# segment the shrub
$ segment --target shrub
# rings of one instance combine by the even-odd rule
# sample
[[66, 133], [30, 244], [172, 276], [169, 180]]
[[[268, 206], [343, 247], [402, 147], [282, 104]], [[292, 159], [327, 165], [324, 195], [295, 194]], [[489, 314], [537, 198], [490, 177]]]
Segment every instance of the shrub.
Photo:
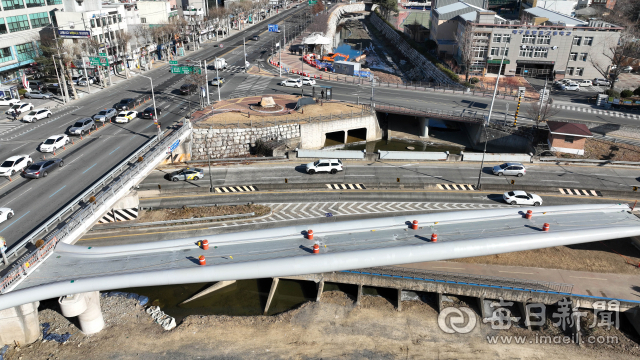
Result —
[[25, 89], [19, 89], [18, 92], [20, 96], [23, 96], [26, 92], [27, 94], [27, 90]]
[[628, 98], [634, 95], [633, 91], [626, 89], [627, 90], [623, 90], [620, 94], [620, 97], [624, 98]]
[[459, 76], [449, 69], [445, 67], [441, 64], [439, 63], [437, 63], [435, 64], [438, 69], [444, 73], [452, 80], [456, 82], [459, 82]]
[[476, 77], [472, 77], [470, 80], [470, 83], [472, 84], [476, 84], [481, 81], [480, 80], [480, 79]]
[[621, 94], [618, 92], [614, 90], [610, 89], [606, 90], [603, 93], [609, 96], [610, 97], [619, 98]]

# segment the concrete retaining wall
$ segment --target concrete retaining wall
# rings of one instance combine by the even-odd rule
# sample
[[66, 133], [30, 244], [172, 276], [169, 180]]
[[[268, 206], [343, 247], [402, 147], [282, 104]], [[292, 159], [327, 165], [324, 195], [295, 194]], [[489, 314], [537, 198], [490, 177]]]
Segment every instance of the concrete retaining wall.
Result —
[[470, 141], [476, 150], [482, 150], [486, 138], [488, 137], [488, 146], [499, 148], [518, 153], [527, 153], [532, 152], [533, 148], [530, 140], [521, 136], [512, 134], [491, 128], [487, 127], [486, 130], [486, 136], [482, 125], [476, 124], [465, 124]]
[[265, 140], [288, 139], [296, 138], [300, 136], [300, 126], [297, 124], [291, 124], [260, 128], [221, 129], [211, 128], [194, 128], [193, 133], [192, 160], [202, 160], [207, 159], [207, 153], [213, 158], [221, 158], [245, 156], [250, 154], [250, 147], [255, 146], [255, 142], [260, 139]]
[[325, 145], [326, 139], [326, 134], [331, 132], [346, 131], [363, 128], [367, 129], [366, 141], [374, 141], [382, 138], [382, 131], [375, 115], [365, 115], [365, 116], [339, 120], [302, 124], [300, 126], [301, 149], [320, 149]]
[[330, 159], [336, 158], [339, 159], [364, 159], [365, 155], [365, 152], [357, 150], [309, 150], [297, 149], [297, 157], [300, 158]]
[[430, 152], [400, 151], [387, 151], [379, 150], [380, 160], [427, 160], [446, 161], [448, 158], [448, 154], [445, 152]]
[[[484, 157], [484, 161], [491, 162], [531, 162], [532, 155], [530, 154], [499, 153], [486, 153]], [[463, 161], [482, 161], [483, 153], [463, 153]]]

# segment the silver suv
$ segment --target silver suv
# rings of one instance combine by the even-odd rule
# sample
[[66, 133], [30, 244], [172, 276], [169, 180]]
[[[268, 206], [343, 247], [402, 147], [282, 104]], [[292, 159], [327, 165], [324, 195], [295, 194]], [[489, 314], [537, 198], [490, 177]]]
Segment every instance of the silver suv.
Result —
[[522, 177], [522, 176], [526, 175], [526, 170], [522, 163], [505, 163], [504, 164], [493, 167], [493, 174], [498, 176], [507, 175]]
[[68, 129], [69, 134], [82, 135], [83, 135], [91, 130], [95, 130], [96, 126], [94, 121], [90, 118], [82, 118], [84, 119], [77, 120], [75, 124], [71, 127]]
[[322, 159], [306, 164], [306, 173], [313, 174], [317, 172], [325, 172], [335, 174], [339, 171], [343, 170], [342, 162], [338, 159]]

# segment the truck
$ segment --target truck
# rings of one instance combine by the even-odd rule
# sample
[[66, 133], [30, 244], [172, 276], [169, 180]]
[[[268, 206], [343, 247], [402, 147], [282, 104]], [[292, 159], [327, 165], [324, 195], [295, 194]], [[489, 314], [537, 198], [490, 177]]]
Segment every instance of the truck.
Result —
[[211, 69], [218, 70], [226, 69], [227, 65], [227, 63], [225, 59], [223, 58], [220, 58], [213, 60], [210, 66]]

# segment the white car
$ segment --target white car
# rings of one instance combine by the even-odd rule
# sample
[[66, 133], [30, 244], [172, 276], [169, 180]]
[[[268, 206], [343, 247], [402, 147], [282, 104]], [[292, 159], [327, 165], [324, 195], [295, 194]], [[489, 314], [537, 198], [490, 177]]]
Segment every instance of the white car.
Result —
[[281, 86], [292, 87], [298, 87], [298, 88], [302, 87], [302, 81], [297, 79], [286, 79], [280, 83]]
[[123, 111], [118, 114], [118, 115], [115, 120], [116, 123], [127, 123], [131, 121], [133, 119], [137, 117], [137, 111]]
[[308, 77], [303, 77], [301, 80], [303, 85], [315, 85], [316, 83], [317, 82], [313, 79]]
[[10, 107], [5, 113], [5, 114], [10, 115], [16, 110], [22, 113], [27, 112], [25, 111], [33, 110], [34, 106], [30, 103], [25, 103], [19, 102]]
[[0, 166], [0, 176], [9, 176], [13, 175], [17, 172], [21, 171], [33, 163], [31, 156], [23, 154], [24, 155], [19, 155], [13, 156], [5, 160]]
[[561, 89], [567, 91], [579, 91], [580, 87], [578, 83], [572, 82], [570, 82], [561, 86]]
[[609, 80], [601, 78], [595, 78], [593, 81], [594, 84], [600, 86], [610, 86], [610, 84]]
[[[14, 214], [13, 210], [9, 208], [3, 208], [5, 207], [1, 208], [0, 209], [0, 223], [1, 223], [12, 218]], [[0, 246], [2, 245], [0, 242]]]
[[56, 135], [50, 137], [43, 142], [40, 146], [40, 152], [52, 152], [63, 147], [69, 143], [69, 136], [62, 134]]
[[593, 84], [591, 80], [580, 80], [579, 82], [579, 86], [592, 86]]
[[18, 99], [7, 97], [3, 97], [5, 98], [0, 98], [0, 106], [11, 106], [15, 104], [20, 103], [20, 100]]
[[325, 172], [335, 174], [339, 171], [343, 170], [342, 162], [338, 159], [321, 159], [307, 164], [306, 165], [306, 172], [311, 175], [317, 172]]
[[503, 198], [506, 203], [513, 205], [530, 205], [537, 206], [541, 205], [543, 201], [540, 196], [533, 194], [528, 193], [524, 191], [518, 190], [511, 191], [503, 193]]
[[51, 117], [52, 115], [51, 111], [47, 109], [34, 109], [22, 118], [22, 121], [27, 122], [35, 122], [42, 119]]

